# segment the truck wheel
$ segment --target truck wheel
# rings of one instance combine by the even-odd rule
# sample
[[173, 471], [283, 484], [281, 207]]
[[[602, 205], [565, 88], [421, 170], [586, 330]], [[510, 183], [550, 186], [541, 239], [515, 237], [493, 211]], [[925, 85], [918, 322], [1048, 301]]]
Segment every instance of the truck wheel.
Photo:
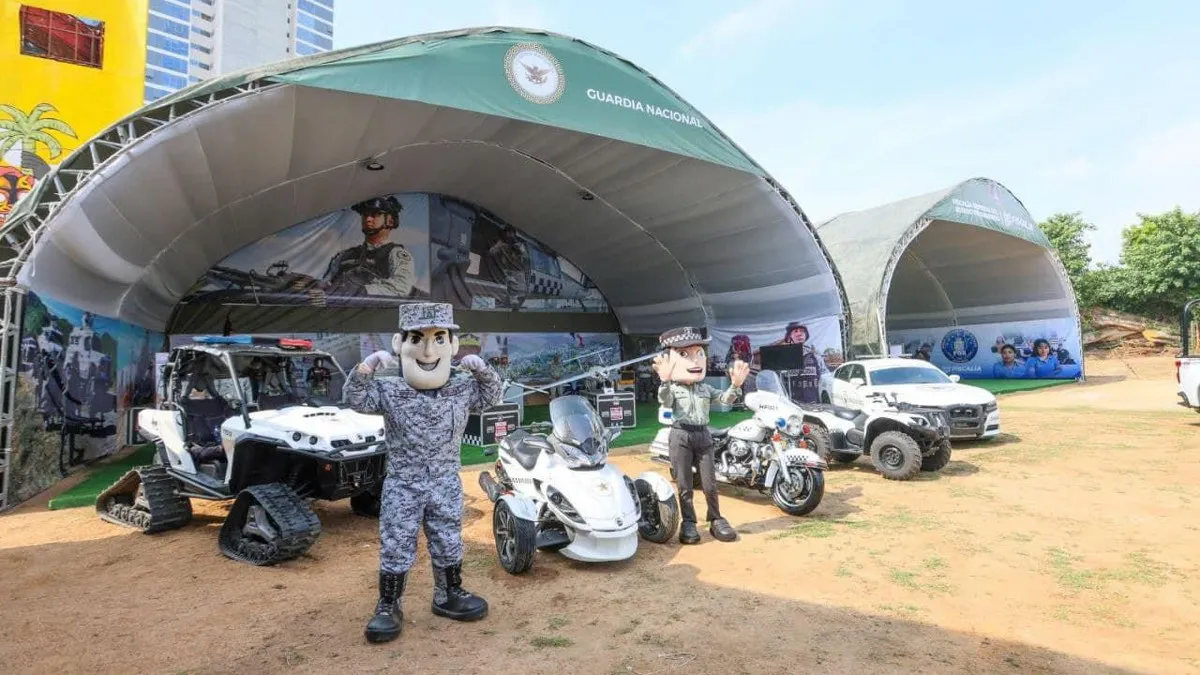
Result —
[[833, 445], [831, 436], [827, 429], [823, 426], [815, 424], [809, 424], [810, 433], [803, 439], [811, 446], [810, 449], [814, 451], [817, 455], [827, 462], [830, 461], [833, 454]]
[[518, 518], [509, 507], [506, 501], [501, 500], [496, 503], [493, 515], [493, 531], [498, 556], [502, 567], [511, 574], [520, 574], [526, 571], [532, 566], [536, 543], [536, 523]]
[[937, 472], [944, 468], [950, 462], [952, 450], [950, 440], [944, 440], [934, 453], [922, 459], [921, 470], [928, 472]]
[[878, 435], [871, 444], [870, 453], [873, 464], [885, 479], [902, 481], [911, 479], [920, 472], [922, 464], [922, 452], [917, 442], [908, 435], [897, 431], [887, 431]]

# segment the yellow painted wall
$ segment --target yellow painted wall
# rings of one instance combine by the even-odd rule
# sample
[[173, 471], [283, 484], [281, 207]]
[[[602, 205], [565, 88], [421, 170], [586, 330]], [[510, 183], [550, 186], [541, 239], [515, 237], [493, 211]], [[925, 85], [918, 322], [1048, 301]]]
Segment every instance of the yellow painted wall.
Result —
[[[9, 104], [27, 115], [39, 104], [48, 103], [56, 109], [42, 113], [42, 119], [57, 119], [66, 123], [75, 136], [47, 129], [62, 145], [62, 152], [56, 155], [43, 143], [37, 143], [37, 154], [52, 166], [62, 161], [72, 151], [122, 117], [141, 107], [143, 99], [146, 45], [148, 0], [0, 0], [0, 71], [3, 75], [0, 86], [0, 104]], [[23, 4], [104, 22], [103, 68], [99, 69], [20, 54], [20, 11]], [[12, 119], [11, 111], [0, 106], [0, 140], [9, 132], [3, 126], [5, 120]], [[19, 153], [8, 152], [1, 159], [14, 160]]]

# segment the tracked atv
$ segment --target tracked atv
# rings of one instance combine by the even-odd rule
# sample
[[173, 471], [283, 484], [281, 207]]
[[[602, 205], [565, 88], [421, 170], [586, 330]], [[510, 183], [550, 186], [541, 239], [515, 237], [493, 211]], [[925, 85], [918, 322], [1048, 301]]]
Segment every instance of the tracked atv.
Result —
[[[96, 510], [102, 520], [152, 533], [183, 527], [192, 519], [191, 498], [233, 502], [218, 536], [219, 549], [226, 557], [254, 565], [271, 565], [303, 555], [318, 539], [322, 527], [308, 500], [349, 500], [355, 514], [378, 517], [380, 492], [386, 469], [385, 424], [380, 416], [363, 415], [339, 406], [345, 374], [330, 353], [312, 349], [311, 341], [237, 336], [196, 338], [196, 343], [173, 348], [164, 372], [162, 397], [158, 407], [138, 413], [138, 434], [156, 445], [155, 463], [130, 470], [97, 497]], [[334, 365], [328, 378], [304, 378], [299, 371], [319, 359]]]

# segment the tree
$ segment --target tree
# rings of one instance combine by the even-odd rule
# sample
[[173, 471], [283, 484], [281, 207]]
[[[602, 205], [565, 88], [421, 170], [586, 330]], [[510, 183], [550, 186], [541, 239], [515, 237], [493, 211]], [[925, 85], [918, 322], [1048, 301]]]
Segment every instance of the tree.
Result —
[[1141, 298], [1148, 313], [1171, 314], [1177, 311], [1189, 297], [1200, 295], [1200, 212], [1188, 213], [1177, 207], [1170, 211], [1155, 215], [1138, 214], [1141, 222], [1124, 230], [1121, 263], [1127, 270], [1133, 298]]
[[1090, 264], [1090, 244], [1086, 238], [1086, 234], [1096, 229], [1093, 224], [1082, 219], [1080, 212], [1054, 214], [1039, 224], [1039, 228], [1045, 233], [1064, 266], [1073, 285], [1079, 286]]

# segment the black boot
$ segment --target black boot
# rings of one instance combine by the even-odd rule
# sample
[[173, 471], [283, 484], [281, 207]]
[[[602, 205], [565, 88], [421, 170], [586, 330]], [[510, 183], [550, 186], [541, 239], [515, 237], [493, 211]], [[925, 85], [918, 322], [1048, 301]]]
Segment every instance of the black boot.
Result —
[[376, 643], [394, 640], [400, 635], [402, 629], [403, 615], [401, 604], [401, 598], [404, 592], [406, 584], [406, 573], [395, 574], [379, 571], [379, 598], [374, 615], [367, 625], [365, 633], [368, 642]]
[[488, 615], [488, 604], [486, 600], [463, 589], [461, 583], [461, 564], [444, 568], [434, 567], [435, 590], [432, 605], [432, 612], [437, 615], [459, 621], [470, 621], [482, 619]]
[[718, 518], [710, 522], [710, 532], [715, 539], [724, 542], [731, 542], [736, 540], [738, 536], [736, 530], [734, 530], [727, 520], [723, 518]]
[[679, 535], [679, 541], [683, 544], [695, 544], [699, 542], [701, 538], [697, 528], [696, 523], [689, 521], [685, 521], [681, 523]]

